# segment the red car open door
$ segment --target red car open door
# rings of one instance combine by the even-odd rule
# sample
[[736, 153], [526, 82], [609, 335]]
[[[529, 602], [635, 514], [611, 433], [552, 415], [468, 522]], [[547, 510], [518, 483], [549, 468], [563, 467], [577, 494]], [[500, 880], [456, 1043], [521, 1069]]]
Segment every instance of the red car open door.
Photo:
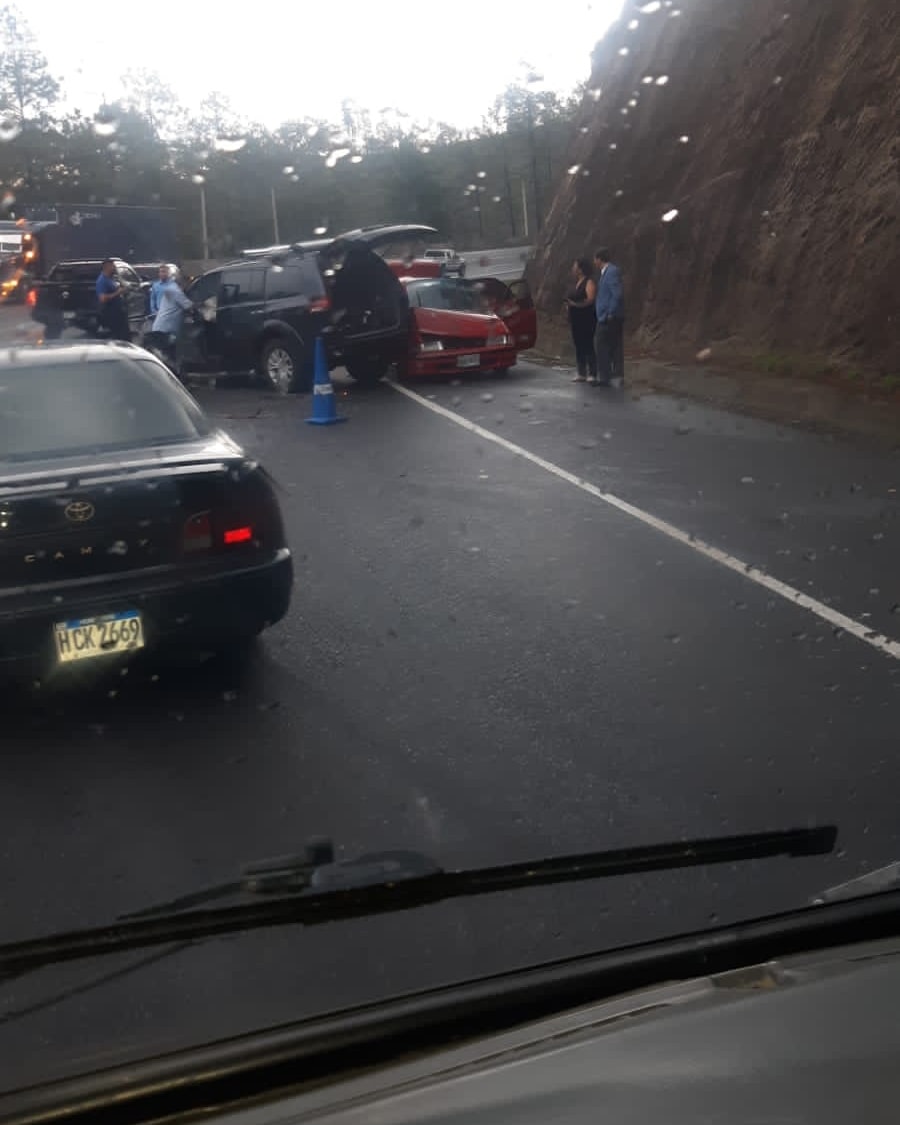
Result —
[[496, 313], [506, 323], [517, 352], [528, 350], [535, 345], [537, 337], [537, 323], [536, 312], [528, 283], [522, 280], [508, 284], [496, 278], [477, 278], [466, 283], [479, 295], [482, 311]]

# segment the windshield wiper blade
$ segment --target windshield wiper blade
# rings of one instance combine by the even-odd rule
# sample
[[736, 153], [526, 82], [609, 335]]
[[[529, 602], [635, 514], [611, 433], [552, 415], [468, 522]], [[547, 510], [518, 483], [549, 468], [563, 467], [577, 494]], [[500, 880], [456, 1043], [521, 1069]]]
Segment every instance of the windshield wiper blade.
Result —
[[[241, 878], [116, 920], [109, 924], [0, 945], [0, 980], [9, 979], [51, 964], [280, 925], [310, 925], [415, 908], [451, 899], [571, 882], [722, 863], [734, 863], [782, 855], [794, 857], [824, 855], [833, 852], [837, 837], [836, 825], [687, 840], [448, 872], [420, 853], [397, 851], [367, 854], [356, 860], [334, 863], [330, 842], [316, 840], [302, 857], [285, 857], [245, 867]], [[205, 905], [233, 894], [250, 899], [231, 905]]]

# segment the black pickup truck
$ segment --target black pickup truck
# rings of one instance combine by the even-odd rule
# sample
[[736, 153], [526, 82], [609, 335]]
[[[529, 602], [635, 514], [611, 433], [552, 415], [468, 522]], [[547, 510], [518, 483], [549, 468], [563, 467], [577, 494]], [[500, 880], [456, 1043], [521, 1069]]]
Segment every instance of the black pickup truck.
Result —
[[[33, 283], [26, 298], [33, 319], [45, 326], [45, 336], [49, 339], [58, 339], [65, 328], [76, 327], [93, 336], [101, 334], [98, 323], [99, 305], [96, 293], [96, 280], [101, 271], [102, 260], [62, 261], [53, 266], [45, 279]], [[122, 285], [132, 333], [138, 333], [146, 316], [149, 282], [143, 282], [131, 266], [115, 258], [115, 275]]]

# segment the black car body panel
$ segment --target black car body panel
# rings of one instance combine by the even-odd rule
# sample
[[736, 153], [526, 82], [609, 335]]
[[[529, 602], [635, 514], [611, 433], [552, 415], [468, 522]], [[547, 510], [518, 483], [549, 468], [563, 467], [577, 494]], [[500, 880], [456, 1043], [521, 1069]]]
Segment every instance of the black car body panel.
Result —
[[[127, 612], [140, 614], [146, 648], [167, 644], [214, 644], [247, 638], [283, 617], [290, 605], [293, 571], [274, 484], [264, 469], [223, 432], [199, 427], [197, 432], [134, 447], [37, 453], [0, 451], [0, 663], [46, 670], [54, 666], [55, 628], [68, 623]], [[134, 379], [176, 412], [190, 404], [190, 417], [206, 422], [197, 405], [163, 366], [140, 349], [127, 345], [86, 344], [16, 351], [14, 361], [0, 356], [0, 386], [9, 381], [12, 364], [35, 380], [35, 396], [41, 395], [41, 359], [86, 380], [99, 378], [104, 361], [135, 361]], [[135, 395], [136, 408], [148, 415], [153, 405]], [[0, 397], [0, 426], [7, 400], [15, 398], [15, 389]]]

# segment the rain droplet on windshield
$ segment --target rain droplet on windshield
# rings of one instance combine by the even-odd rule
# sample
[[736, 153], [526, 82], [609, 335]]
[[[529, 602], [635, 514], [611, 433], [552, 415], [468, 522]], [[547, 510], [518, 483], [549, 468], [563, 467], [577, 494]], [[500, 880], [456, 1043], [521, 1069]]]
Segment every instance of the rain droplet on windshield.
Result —
[[247, 142], [247, 138], [240, 136], [220, 136], [215, 138], [214, 143], [214, 147], [217, 151], [225, 153], [235, 153], [244, 148]]
[[663, 86], [668, 83], [669, 79], [667, 75], [660, 75], [656, 80], [655, 84], [658, 86]]
[[201, 185], [205, 183], [205, 177], [201, 174], [194, 174], [191, 178], [191, 182], [196, 185]]
[[320, 225], [315, 227], [313, 233], [318, 236], [321, 236], [327, 233], [327, 225]]
[[573, 164], [567, 169], [568, 175], [574, 175], [578, 173], [581, 168], [580, 164]]
[[3, 195], [0, 201], [0, 206], [4, 209], [9, 209], [15, 203], [16, 197], [11, 191], [7, 191]]
[[293, 175], [295, 169], [293, 165], [288, 165], [283, 168], [283, 174], [288, 175], [288, 176]]
[[620, 56], [628, 56], [630, 52], [628, 47], [622, 47], [618, 52]]
[[639, 21], [636, 19], [632, 19], [628, 24], [628, 30], [636, 30], [639, 26]]
[[112, 136], [117, 130], [119, 125], [119, 121], [117, 117], [107, 111], [101, 111], [95, 116], [93, 124], [94, 132], [99, 136], [103, 137]]
[[681, 144], [685, 144], [689, 143], [690, 138], [688, 134], [684, 134], [679, 137], [679, 141]]
[[651, 1], [639, 7], [637, 10], [644, 14], [651, 14], [660, 10], [662, 6], [661, 0], [649, 0]]
[[0, 120], [0, 142], [8, 142], [14, 140], [21, 132], [21, 123], [10, 117], [5, 117]]
[[679, 213], [678, 209], [673, 208], [663, 214], [662, 221], [666, 223], [672, 222], [677, 217]]

